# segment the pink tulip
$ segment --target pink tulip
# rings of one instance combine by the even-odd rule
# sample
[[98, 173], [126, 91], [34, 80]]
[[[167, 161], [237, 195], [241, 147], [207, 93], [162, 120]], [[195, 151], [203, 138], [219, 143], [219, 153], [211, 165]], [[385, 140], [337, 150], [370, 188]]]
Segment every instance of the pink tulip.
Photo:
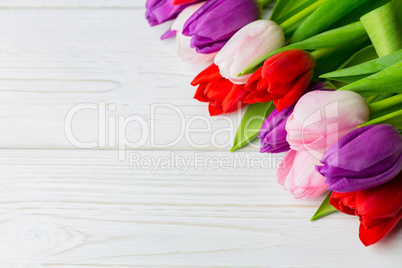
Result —
[[300, 98], [295, 107], [293, 112], [288, 119], [286, 124], [287, 140], [290, 145], [291, 149], [298, 151], [310, 151], [311, 154], [317, 153], [321, 155], [341, 138], [369, 119], [369, 110], [364, 100], [359, 94], [349, 91], [314, 91], [306, 94]]
[[245, 84], [251, 75], [251, 74], [238, 77], [236, 76], [250, 65], [260, 58], [269, 53], [284, 46], [285, 42], [284, 34], [281, 28], [275, 22], [268, 20], [257, 20], [246, 25], [233, 35], [216, 56], [214, 62], [219, 68], [222, 76], [235, 84]]
[[319, 159], [312, 155], [307, 151], [299, 151], [291, 150], [286, 155], [280, 167], [277, 171], [278, 182], [283, 186], [285, 190], [289, 190], [293, 194], [295, 198], [300, 199], [314, 198], [317, 197], [327, 190], [327, 186], [324, 182], [325, 178], [315, 170], [315, 165], [321, 165]]
[[185, 36], [182, 33], [183, 27], [185, 23], [192, 14], [200, 8], [205, 2], [202, 2], [188, 7], [181, 12], [173, 23], [171, 29], [172, 31], [176, 31], [176, 41], [178, 49], [178, 54], [181, 59], [185, 61], [188, 61], [196, 63], [201, 63], [212, 64], [213, 60], [216, 53], [209, 54], [205, 54], [197, 53], [194, 48], [190, 48], [191, 37]]

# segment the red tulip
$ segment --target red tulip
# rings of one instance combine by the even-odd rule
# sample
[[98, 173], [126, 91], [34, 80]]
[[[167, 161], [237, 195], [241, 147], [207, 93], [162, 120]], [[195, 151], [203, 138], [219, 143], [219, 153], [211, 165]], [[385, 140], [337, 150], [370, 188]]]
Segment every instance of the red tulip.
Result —
[[360, 191], [348, 193], [341, 193], [333, 192], [330, 199], [330, 204], [340, 211], [347, 214], [359, 216], [360, 220], [359, 237], [362, 242], [366, 247], [377, 242], [383, 238], [395, 227], [402, 218], [402, 173], [401, 173], [389, 182], [376, 187]]
[[247, 103], [254, 103], [258, 102], [262, 103], [272, 101], [276, 107], [277, 111], [285, 109], [297, 101], [307, 88], [313, 76], [313, 69], [316, 65], [316, 63], [309, 53], [303, 50], [297, 49], [292, 49], [276, 54], [265, 61], [263, 66], [256, 71], [249, 79], [245, 87], [250, 92], [245, 101]]
[[244, 89], [244, 85], [235, 85], [229, 80], [222, 77], [219, 70], [218, 65], [212, 64], [207, 68], [195, 77], [191, 84], [192, 86], [199, 86], [195, 94], [194, 98], [202, 102], [209, 102], [209, 114], [212, 116], [224, 113], [231, 113], [245, 106], [244, 100], [249, 93], [249, 92]]

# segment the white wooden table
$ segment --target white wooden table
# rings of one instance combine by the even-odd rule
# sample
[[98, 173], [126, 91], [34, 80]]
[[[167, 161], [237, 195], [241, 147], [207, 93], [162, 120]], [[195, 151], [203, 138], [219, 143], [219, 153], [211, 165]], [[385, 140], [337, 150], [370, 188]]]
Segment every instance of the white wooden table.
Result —
[[[168, 26], [150, 28], [144, 18], [144, 2], [138, 0], [0, 0], [0, 218], [0, 267], [143, 267], [147, 266], [294, 267], [402, 267], [402, 231], [394, 232], [379, 244], [366, 248], [358, 240], [358, 218], [335, 213], [317, 222], [308, 221], [322, 200], [297, 201], [275, 182], [275, 167], [281, 156], [260, 155], [256, 149], [249, 148], [238, 154], [229, 153], [231, 139], [229, 130], [213, 137], [221, 146], [211, 145], [211, 136], [229, 125], [227, 118], [209, 119], [211, 130], [180, 139], [180, 113], [171, 107], [155, 108], [155, 104], [170, 104], [181, 109], [190, 128], [205, 128], [206, 122], [190, 119], [196, 116], [208, 117], [206, 105], [193, 100], [194, 89], [188, 84], [202, 67], [188, 65], [176, 57], [174, 40], [160, 41], [159, 37]], [[194, 159], [197, 153], [201, 159], [229, 159], [225, 166], [217, 168], [209, 164], [204, 168], [192, 163], [185, 171], [182, 164], [172, 161], [172, 155], [184, 159]], [[270, 168], [234, 167], [235, 157], [248, 157], [270, 161]], [[154, 142], [159, 145], [178, 140], [173, 147], [165, 148], [151, 144], [151, 139], [141, 131], [140, 123], [149, 128], [155, 121]], [[144, 141], [141, 147], [119, 151], [117, 140]], [[148, 162], [153, 159], [170, 159], [164, 168]], [[205, 143], [204, 149], [195, 149], [191, 142]], [[88, 149], [76, 147], [78, 140]], [[135, 162], [136, 158], [148, 159], [139, 164]], [[236, 124], [238, 114], [230, 117]], [[120, 123], [114, 132], [115, 121]], [[77, 140], [72, 140], [69, 129]], [[152, 120], [152, 106], [155, 112]]]

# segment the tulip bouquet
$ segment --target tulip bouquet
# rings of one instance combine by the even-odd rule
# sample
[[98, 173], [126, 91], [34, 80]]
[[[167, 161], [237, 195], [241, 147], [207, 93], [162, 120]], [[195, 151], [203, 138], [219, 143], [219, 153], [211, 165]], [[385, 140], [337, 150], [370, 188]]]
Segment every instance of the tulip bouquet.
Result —
[[262, 0], [146, 0], [146, 16], [151, 26], [175, 19], [171, 28], [161, 39], [176, 36], [181, 59], [196, 63], [209, 62], [210, 66], [197, 75], [190, 84], [197, 87], [194, 97], [197, 101], [209, 103], [208, 109], [211, 116], [234, 112], [247, 106], [235, 138], [232, 151], [242, 148], [258, 137], [261, 141], [260, 153], [278, 153], [287, 152], [277, 172], [278, 182], [296, 198], [318, 198], [328, 191], [327, 196], [311, 220], [315, 220], [335, 211], [357, 216], [360, 220], [359, 237], [365, 246], [376, 243], [387, 235], [402, 220], [402, 0], [277, 0], [269, 19], [262, 19], [262, 11], [270, 1]]

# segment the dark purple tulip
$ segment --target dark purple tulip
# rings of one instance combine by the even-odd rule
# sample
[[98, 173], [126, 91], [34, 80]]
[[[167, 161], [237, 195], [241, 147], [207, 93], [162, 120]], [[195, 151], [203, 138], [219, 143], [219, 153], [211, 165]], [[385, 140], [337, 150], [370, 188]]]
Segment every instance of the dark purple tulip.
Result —
[[329, 185], [328, 189], [337, 192], [344, 193], [358, 191], [378, 186], [387, 182], [396, 177], [402, 169], [402, 137], [396, 128], [390, 125], [384, 124], [379, 125], [371, 125], [359, 128], [353, 131], [342, 138], [323, 155], [321, 162], [325, 166], [316, 166], [316, 170], [326, 177], [325, 183]]
[[173, 5], [173, 0], [147, 0], [146, 5], [146, 9], [147, 9], [145, 14], [146, 18], [151, 26], [155, 26], [172, 19], [176, 18], [181, 11], [189, 5]]
[[[259, 135], [260, 140], [261, 138], [261, 144], [260, 153], [278, 153], [288, 151], [290, 148], [288, 143], [286, 139], [287, 133], [285, 128], [287, 119], [293, 111], [296, 104], [296, 103], [283, 110], [278, 112], [276, 108], [272, 111], [270, 115], [266, 118], [262, 126]], [[320, 82], [318, 83], [313, 83], [309, 85], [304, 94], [311, 91], [318, 90], [329, 90], [324, 88], [330, 86], [324, 82]]]
[[219, 51], [234, 34], [242, 27], [258, 19], [261, 13], [261, 7], [258, 1], [254, 0], [209, 0], [187, 20], [183, 28], [183, 35], [188, 36], [192, 36], [191, 43], [191, 47], [195, 48], [197, 52], [207, 54]]

